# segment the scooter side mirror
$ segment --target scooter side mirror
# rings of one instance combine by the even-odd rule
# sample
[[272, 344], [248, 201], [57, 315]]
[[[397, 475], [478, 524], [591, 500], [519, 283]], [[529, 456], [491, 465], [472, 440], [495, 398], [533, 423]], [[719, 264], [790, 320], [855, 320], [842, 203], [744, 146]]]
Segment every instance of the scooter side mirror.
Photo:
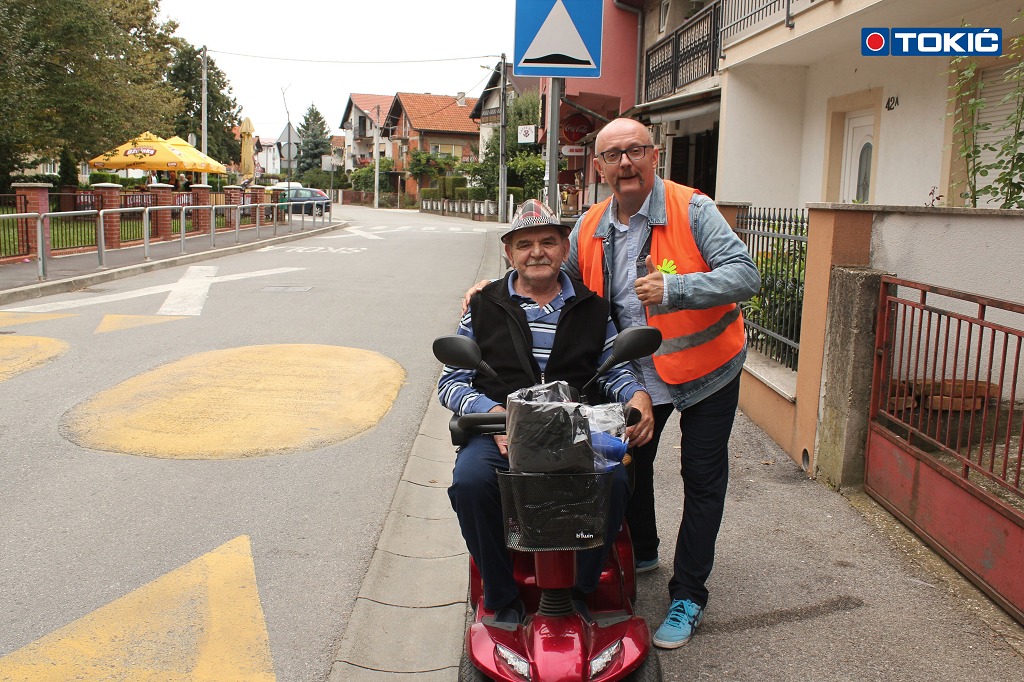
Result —
[[435, 339], [432, 346], [433, 355], [441, 362], [446, 365], [462, 369], [478, 371], [489, 378], [496, 379], [497, 375], [489, 365], [482, 360], [480, 349], [475, 340], [469, 337], [460, 335], [446, 335]]
[[608, 359], [599, 367], [593, 378], [589, 380], [580, 392], [585, 394], [595, 380], [613, 366], [622, 362], [639, 359], [653, 354], [660, 347], [662, 340], [661, 332], [657, 328], [649, 326], [629, 327], [618, 334], [612, 348], [612, 352]]

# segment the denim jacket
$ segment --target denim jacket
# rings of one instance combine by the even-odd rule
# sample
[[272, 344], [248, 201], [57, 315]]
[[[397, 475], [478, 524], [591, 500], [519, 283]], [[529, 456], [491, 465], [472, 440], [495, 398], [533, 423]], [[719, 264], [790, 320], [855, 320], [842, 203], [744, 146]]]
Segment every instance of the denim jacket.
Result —
[[[760, 275], [745, 246], [729, 226], [713, 201], [707, 196], [695, 193], [689, 204], [689, 222], [696, 246], [712, 271], [705, 273], [665, 274], [669, 310], [702, 309], [744, 301], [758, 293], [761, 285]], [[704, 376], [683, 384], [666, 384], [674, 406], [681, 411], [717, 391], [734, 379], [741, 371], [746, 354], [745, 345], [743, 350], [724, 365]], [[638, 278], [647, 275], [645, 260], [650, 251], [652, 226], [668, 226], [664, 181], [656, 175], [649, 206], [649, 219], [643, 229], [641, 249], [636, 263]], [[604, 291], [611, 292], [612, 241], [609, 213], [606, 209], [596, 229], [595, 236], [603, 239]], [[572, 276], [579, 278], [578, 241], [582, 216], [570, 235], [570, 250], [568, 260], [562, 267]], [[629, 287], [627, 295], [635, 299], [635, 292]]]

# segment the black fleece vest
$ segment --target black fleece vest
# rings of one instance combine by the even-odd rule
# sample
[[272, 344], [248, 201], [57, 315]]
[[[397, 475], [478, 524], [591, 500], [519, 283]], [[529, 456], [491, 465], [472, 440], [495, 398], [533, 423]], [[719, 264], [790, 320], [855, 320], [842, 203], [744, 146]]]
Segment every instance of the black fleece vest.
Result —
[[[525, 312], [509, 295], [508, 286], [509, 275], [488, 285], [471, 299], [473, 332], [484, 359], [512, 391], [533, 385], [541, 380], [540, 368], [532, 352], [533, 342]], [[562, 308], [543, 378], [545, 382], [561, 380], [580, 391], [597, 370], [605, 342], [609, 310], [607, 302], [577, 280], [571, 279], [576, 296]], [[477, 372], [472, 386], [496, 402], [506, 405], [508, 390], [499, 382]], [[534, 377], [528, 376], [516, 352], [508, 322], [511, 318], [533, 369]], [[601, 402], [596, 386], [591, 386], [590, 393], [591, 403]]]

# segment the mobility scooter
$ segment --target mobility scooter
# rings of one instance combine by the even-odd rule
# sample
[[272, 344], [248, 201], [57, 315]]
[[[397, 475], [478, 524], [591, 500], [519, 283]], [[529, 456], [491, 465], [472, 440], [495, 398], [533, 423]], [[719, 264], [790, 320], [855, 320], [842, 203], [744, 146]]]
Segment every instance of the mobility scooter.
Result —
[[[471, 559], [470, 592], [476, 617], [467, 632], [458, 678], [460, 682], [502, 681], [507, 682], [661, 682], [662, 676], [646, 621], [633, 612], [636, 596], [634, 556], [628, 528], [624, 521], [602, 570], [597, 590], [589, 596], [585, 616], [573, 604], [571, 590], [576, 581], [576, 552], [603, 546], [613, 471], [587, 473], [517, 474], [498, 471], [506, 542], [512, 553], [515, 578], [527, 612], [523, 624], [494, 622], [494, 614], [484, 607], [482, 577]], [[479, 347], [469, 337], [453, 335], [436, 338], [433, 346], [434, 356], [446, 365], [474, 370], [494, 379], [497, 375], [481, 358]], [[661, 332], [651, 327], [634, 327], [619, 333], [610, 356], [590, 382], [618, 363], [650, 355], [661, 343]], [[462, 445], [467, 433], [490, 434], [505, 433], [507, 412], [454, 416], [450, 424], [453, 444]], [[628, 407], [626, 425], [639, 421], [639, 411]], [[628, 454], [618, 466], [627, 465]]]

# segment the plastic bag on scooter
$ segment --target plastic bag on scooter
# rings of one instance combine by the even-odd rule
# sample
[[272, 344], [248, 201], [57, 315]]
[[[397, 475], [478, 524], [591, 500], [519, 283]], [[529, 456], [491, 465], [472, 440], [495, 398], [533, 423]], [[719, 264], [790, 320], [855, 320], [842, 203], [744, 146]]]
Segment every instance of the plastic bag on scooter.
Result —
[[595, 454], [591, 444], [590, 427], [585, 405], [571, 401], [571, 388], [564, 382], [558, 381], [522, 389], [509, 395], [507, 424], [509, 463], [511, 472], [534, 473], [589, 473], [595, 471]]
[[584, 406], [590, 427], [592, 447], [595, 453], [595, 471], [610, 471], [616, 464], [620, 463], [627, 452], [625, 406], [621, 403], [608, 403], [594, 406]]

